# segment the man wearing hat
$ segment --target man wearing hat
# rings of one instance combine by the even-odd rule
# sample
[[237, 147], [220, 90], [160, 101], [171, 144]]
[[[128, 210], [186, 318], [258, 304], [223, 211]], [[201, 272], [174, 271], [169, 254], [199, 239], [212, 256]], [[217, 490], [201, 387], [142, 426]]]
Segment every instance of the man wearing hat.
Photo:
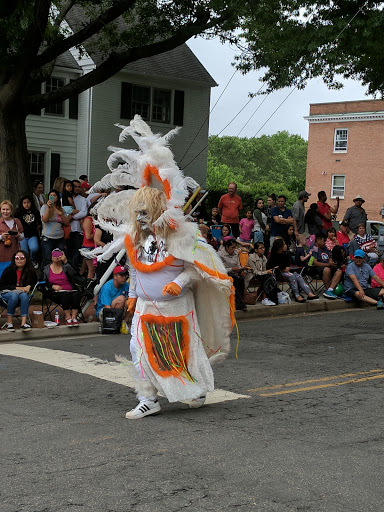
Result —
[[[365, 254], [363, 250], [357, 249], [354, 253], [354, 261], [347, 265], [345, 272], [344, 286], [346, 294], [352, 298], [374, 305], [376, 305], [377, 309], [384, 309], [383, 297], [384, 295], [384, 282], [377, 276], [368, 263], [365, 262]], [[369, 283], [372, 278], [382, 287], [380, 288], [370, 288]]]
[[348, 208], [344, 216], [344, 221], [348, 223], [351, 231], [356, 234], [358, 229], [358, 225], [362, 223], [366, 223], [367, 219], [367, 215], [365, 210], [361, 205], [366, 201], [358, 194], [353, 200], [354, 206]]
[[294, 220], [294, 228], [296, 236], [305, 232], [305, 224], [304, 220], [305, 214], [305, 209], [304, 205], [308, 200], [310, 194], [304, 190], [299, 192], [298, 199], [294, 204], [292, 208], [292, 216]]
[[127, 283], [128, 273], [127, 269], [122, 266], [116, 266], [113, 271], [113, 278], [106, 282], [102, 287], [99, 293], [96, 308], [96, 314], [101, 322], [103, 319], [103, 309], [106, 308], [125, 309], [125, 307], [129, 289], [129, 284]]
[[346, 250], [348, 249], [350, 242], [349, 232], [350, 232], [349, 226], [348, 222], [344, 221], [342, 221], [339, 226], [339, 230], [336, 235], [338, 243], [341, 246]]

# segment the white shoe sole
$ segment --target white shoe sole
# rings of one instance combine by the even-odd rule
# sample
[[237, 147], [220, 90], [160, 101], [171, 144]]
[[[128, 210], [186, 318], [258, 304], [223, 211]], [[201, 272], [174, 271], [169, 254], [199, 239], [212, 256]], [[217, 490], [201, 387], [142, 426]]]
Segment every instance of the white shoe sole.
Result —
[[132, 411], [127, 412], [125, 417], [128, 419], [134, 419], [132, 420], [140, 419], [146, 416], [159, 413], [161, 409], [160, 405], [158, 404], [157, 403], [157, 407], [155, 407], [143, 412], [139, 411], [140, 412], [136, 414], [136, 409], [130, 410]]
[[189, 407], [192, 408], [198, 408], [202, 407], [205, 403], [206, 399], [206, 397], [200, 397], [198, 398], [193, 400], [189, 403]]

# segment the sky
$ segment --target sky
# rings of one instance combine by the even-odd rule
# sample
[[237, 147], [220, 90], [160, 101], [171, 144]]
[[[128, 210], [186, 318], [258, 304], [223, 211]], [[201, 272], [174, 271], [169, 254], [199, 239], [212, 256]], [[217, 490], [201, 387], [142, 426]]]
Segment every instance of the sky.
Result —
[[[220, 135], [233, 135], [243, 137], [250, 137], [273, 134], [286, 129], [290, 134], [298, 134], [307, 140], [308, 136], [308, 122], [303, 118], [309, 114], [309, 104], [314, 103], [346, 101], [372, 99], [372, 96], [366, 96], [366, 88], [361, 86], [359, 82], [350, 80], [344, 81], [345, 87], [339, 91], [329, 90], [320, 78], [310, 81], [304, 90], [295, 90], [290, 94], [293, 88], [286, 88], [272, 93], [265, 100], [265, 95], [255, 97], [231, 124], [224, 128], [249, 100], [248, 92], [256, 92], [262, 84], [257, 79], [262, 75], [254, 71], [244, 76], [237, 72], [233, 78], [216, 106], [211, 113], [210, 124], [210, 134], [217, 134], [225, 129]], [[228, 44], [222, 45], [218, 39], [208, 41], [200, 38], [188, 40], [188, 45], [219, 86], [211, 89], [211, 110], [225, 88], [236, 69], [231, 64], [237, 51]]]

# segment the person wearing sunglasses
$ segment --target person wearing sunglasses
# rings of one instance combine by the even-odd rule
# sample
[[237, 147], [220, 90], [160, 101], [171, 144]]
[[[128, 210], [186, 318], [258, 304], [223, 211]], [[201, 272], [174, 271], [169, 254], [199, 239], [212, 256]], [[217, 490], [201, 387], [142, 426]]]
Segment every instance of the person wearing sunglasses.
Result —
[[37, 281], [37, 277], [36, 272], [28, 255], [25, 251], [19, 250], [12, 256], [11, 263], [4, 271], [0, 279], [0, 297], [3, 302], [7, 304], [7, 322], [5, 327], [7, 331], [14, 332], [13, 318], [16, 308], [20, 306], [21, 318], [21, 331], [25, 332], [30, 330], [31, 326], [27, 323], [29, 303], [29, 291], [33, 288]]

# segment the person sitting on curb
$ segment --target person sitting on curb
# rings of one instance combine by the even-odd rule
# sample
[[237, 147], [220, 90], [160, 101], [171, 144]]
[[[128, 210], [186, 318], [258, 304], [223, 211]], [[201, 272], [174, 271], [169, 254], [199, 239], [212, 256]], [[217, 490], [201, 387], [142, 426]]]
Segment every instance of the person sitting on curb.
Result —
[[321, 277], [326, 291], [322, 294], [329, 299], [335, 299], [338, 297], [333, 292], [334, 289], [340, 281], [342, 277], [342, 271], [339, 267], [338, 269], [332, 258], [330, 251], [326, 248], [325, 243], [326, 236], [323, 234], [317, 234], [315, 245], [312, 250], [314, 258], [313, 267], [315, 270]]
[[[99, 292], [96, 307], [96, 314], [101, 323], [103, 320], [103, 308], [125, 309], [129, 288], [129, 284], [127, 283], [128, 273], [127, 269], [122, 266], [116, 266], [113, 271], [113, 278], [106, 282], [101, 288]], [[130, 315], [126, 311], [125, 320], [126, 322]]]
[[241, 310], [245, 311], [247, 307], [244, 301], [244, 277], [248, 269], [241, 265], [238, 253], [236, 251], [236, 240], [228, 240], [224, 242], [224, 251], [218, 253], [221, 258], [228, 275], [232, 277], [235, 290], [235, 302], [236, 310]]
[[[346, 269], [344, 282], [345, 292], [349, 297], [374, 305], [376, 305], [377, 309], [384, 309], [383, 297], [384, 295], [384, 281], [378, 276], [377, 276], [368, 263], [365, 262], [365, 254], [363, 250], [357, 249], [354, 254], [354, 261], [349, 264]], [[380, 286], [380, 288], [373, 288], [369, 286], [370, 279], [374, 279]]]

